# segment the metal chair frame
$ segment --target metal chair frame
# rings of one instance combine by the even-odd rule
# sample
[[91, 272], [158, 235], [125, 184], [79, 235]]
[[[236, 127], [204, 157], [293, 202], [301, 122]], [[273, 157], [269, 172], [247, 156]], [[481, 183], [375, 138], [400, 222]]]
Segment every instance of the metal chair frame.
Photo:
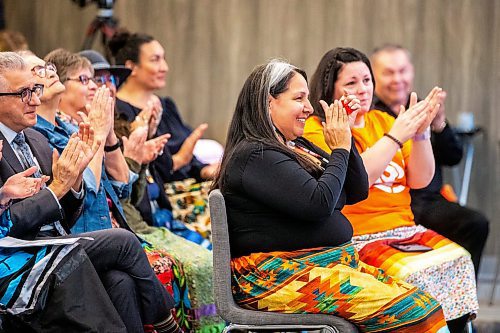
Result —
[[223, 333], [234, 330], [255, 331], [320, 331], [332, 333], [353, 333], [358, 332], [357, 328], [351, 323], [344, 319], [333, 315], [323, 314], [290, 314], [250, 310], [239, 307], [233, 299], [231, 288], [231, 277], [229, 237], [226, 210], [224, 198], [219, 190], [213, 190], [209, 196], [209, 205], [212, 230], [213, 252], [213, 283], [215, 302], [218, 313], [228, 324]]

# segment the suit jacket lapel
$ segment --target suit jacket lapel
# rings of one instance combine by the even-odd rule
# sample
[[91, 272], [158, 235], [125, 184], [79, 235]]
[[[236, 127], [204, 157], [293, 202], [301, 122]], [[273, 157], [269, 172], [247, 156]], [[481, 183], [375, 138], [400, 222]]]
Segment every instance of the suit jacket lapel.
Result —
[[3, 133], [0, 132], [0, 137], [3, 141], [2, 160], [6, 164], [11, 168], [11, 175], [9, 171], [9, 176], [24, 171], [24, 170], [17, 156], [5, 137], [4, 137]]
[[52, 175], [51, 164], [51, 154], [45, 153], [50, 149], [46, 146], [46, 142], [41, 142], [30, 132], [35, 130], [27, 129], [24, 132], [26, 141], [30, 147], [33, 154], [35, 156], [40, 167], [43, 175]]

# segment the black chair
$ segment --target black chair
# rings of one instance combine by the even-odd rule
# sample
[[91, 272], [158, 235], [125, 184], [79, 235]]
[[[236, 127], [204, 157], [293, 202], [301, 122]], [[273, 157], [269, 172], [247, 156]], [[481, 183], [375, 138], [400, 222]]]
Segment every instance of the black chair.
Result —
[[223, 333], [233, 330], [256, 331], [262, 330], [269, 331], [306, 331], [321, 330], [325, 332], [338, 333], [342, 332], [353, 333], [358, 332], [357, 328], [346, 320], [336, 316], [324, 314], [287, 314], [281, 313], [249, 310], [239, 307], [235, 302], [232, 295], [231, 284], [230, 249], [226, 210], [224, 198], [219, 190], [213, 190], [209, 196], [209, 204], [212, 230], [213, 252], [213, 281], [215, 302], [218, 313], [228, 324]]

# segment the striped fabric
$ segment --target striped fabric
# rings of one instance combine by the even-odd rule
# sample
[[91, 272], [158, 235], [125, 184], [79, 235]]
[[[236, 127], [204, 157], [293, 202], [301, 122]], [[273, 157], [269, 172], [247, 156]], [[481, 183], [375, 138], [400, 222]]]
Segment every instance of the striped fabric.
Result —
[[290, 313], [322, 313], [340, 316], [355, 324], [363, 332], [449, 332], [439, 303], [428, 294], [409, 284], [392, 278], [381, 270], [364, 264], [359, 259], [358, 254], [353, 245], [349, 243], [342, 246], [333, 248], [319, 248], [289, 252], [258, 253], [232, 259], [233, 285], [233, 294], [238, 304], [249, 309]]
[[15, 315], [34, 310], [37, 305], [38, 299], [44, 297], [43, 292], [46, 291], [45, 286], [48, 279], [52, 272], [56, 269], [63, 258], [71, 253], [71, 251], [79, 245], [75, 243], [76, 244], [14, 249], [10, 248], [0, 248], [0, 312], [6, 312]]
[[[353, 237], [353, 244], [359, 252], [360, 260], [369, 265], [381, 268], [388, 274], [412, 284], [424, 290], [437, 299], [441, 303], [446, 320], [454, 319], [470, 313], [476, 313], [479, 307], [477, 298], [474, 268], [467, 251], [455, 243], [431, 230], [421, 226], [397, 228], [384, 232]], [[403, 252], [393, 247], [391, 243], [417, 244], [431, 247], [432, 251], [422, 252]]]

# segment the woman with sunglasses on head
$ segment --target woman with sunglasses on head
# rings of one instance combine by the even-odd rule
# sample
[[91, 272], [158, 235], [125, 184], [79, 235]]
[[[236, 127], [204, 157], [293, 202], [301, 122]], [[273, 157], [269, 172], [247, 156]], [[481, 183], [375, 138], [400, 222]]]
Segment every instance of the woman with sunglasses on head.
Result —
[[[350, 103], [355, 111], [351, 114], [353, 136], [367, 172], [370, 186], [368, 198], [356, 204], [346, 205], [342, 211], [353, 225], [354, 231], [353, 241], [359, 252], [361, 261], [384, 270], [388, 274], [414, 284], [440, 301], [450, 332], [462, 332], [468, 319], [478, 308], [474, 269], [469, 253], [463, 248], [431, 230], [415, 224], [410, 205], [410, 188], [423, 188], [431, 181], [434, 171], [434, 159], [428, 129], [439, 108], [439, 95], [442, 89], [434, 87], [424, 100], [417, 102], [417, 96], [413, 92], [407, 111], [402, 105], [400, 115], [395, 119], [378, 110], [371, 109], [374, 87], [374, 81], [370, 62], [362, 52], [351, 48], [336, 48], [327, 52], [320, 61], [311, 81], [311, 94], [313, 101], [322, 99], [329, 103], [338, 98]], [[313, 102], [316, 114], [306, 121], [304, 137], [329, 152], [322, 126], [326, 116], [319, 104]]]

